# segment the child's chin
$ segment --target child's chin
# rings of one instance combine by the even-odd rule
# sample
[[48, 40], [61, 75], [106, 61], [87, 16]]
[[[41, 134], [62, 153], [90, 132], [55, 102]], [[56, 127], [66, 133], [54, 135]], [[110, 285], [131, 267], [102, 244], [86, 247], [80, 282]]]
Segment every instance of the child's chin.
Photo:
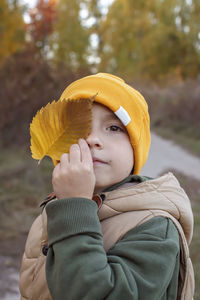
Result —
[[108, 187], [108, 183], [105, 183], [105, 179], [103, 180], [104, 179], [99, 176], [95, 176], [96, 178], [95, 189], [100, 190], [102, 191]]

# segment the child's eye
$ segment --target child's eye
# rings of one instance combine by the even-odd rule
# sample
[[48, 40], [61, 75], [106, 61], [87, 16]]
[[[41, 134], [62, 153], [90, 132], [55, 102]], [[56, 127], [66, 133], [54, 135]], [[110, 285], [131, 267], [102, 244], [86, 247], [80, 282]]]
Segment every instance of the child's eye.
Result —
[[119, 132], [122, 132], [124, 130], [122, 128], [116, 125], [112, 125], [107, 128], [109, 131]]

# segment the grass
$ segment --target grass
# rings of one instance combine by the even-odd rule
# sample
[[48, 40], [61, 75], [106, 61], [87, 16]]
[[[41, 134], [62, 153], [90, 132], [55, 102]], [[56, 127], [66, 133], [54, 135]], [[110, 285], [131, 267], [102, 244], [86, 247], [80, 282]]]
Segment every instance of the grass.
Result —
[[0, 177], [0, 241], [16, 238], [22, 234], [26, 234], [35, 216], [40, 212], [39, 203], [45, 198], [47, 194], [51, 192], [51, 171], [50, 162], [46, 159], [39, 167], [36, 161], [33, 160], [27, 150], [23, 148], [15, 148], [11, 149], [1, 149], [0, 154], [0, 165], [1, 163]]
[[174, 127], [167, 126], [169, 127], [164, 127], [152, 125], [152, 130], [159, 135], [166, 139], [168, 139], [172, 140], [176, 143], [182, 146], [186, 149], [192, 154], [199, 156], [200, 156], [200, 139], [194, 137], [194, 133], [192, 132], [192, 128], [188, 128], [187, 130], [179, 130], [179, 131], [173, 126]]
[[[39, 204], [41, 203], [48, 193], [52, 191], [51, 181], [52, 165], [50, 160], [46, 159], [39, 165], [32, 159], [28, 150], [23, 148], [14, 148], [10, 149], [1, 149], [0, 154], [0, 162], [1, 166], [0, 175], [0, 241], [1, 245], [0, 253], [9, 255], [18, 256], [17, 260], [21, 260], [21, 253], [24, 248], [24, 240], [27, 235], [30, 226], [34, 219], [40, 212]], [[200, 299], [200, 250], [199, 252], [200, 244], [200, 182], [175, 171], [172, 173], [174, 173], [187, 193], [191, 201], [194, 214], [194, 220], [195, 224], [194, 229], [194, 234], [190, 249], [191, 256], [195, 272], [195, 279], [196, 283], [195, 300]], [[20, 252], [16, 252], [16, 249], [21, 249]]]

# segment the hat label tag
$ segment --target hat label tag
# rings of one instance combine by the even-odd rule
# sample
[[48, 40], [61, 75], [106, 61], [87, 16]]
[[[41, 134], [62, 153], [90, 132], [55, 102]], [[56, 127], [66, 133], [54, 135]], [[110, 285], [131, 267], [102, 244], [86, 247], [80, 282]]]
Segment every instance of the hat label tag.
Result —
[[124, 126], [126, 126], [130, 123], [131, 119], [127, 111], [121, 106], [120, 107], [117, 111], [114, 112], [116, 116], [120, 119]]

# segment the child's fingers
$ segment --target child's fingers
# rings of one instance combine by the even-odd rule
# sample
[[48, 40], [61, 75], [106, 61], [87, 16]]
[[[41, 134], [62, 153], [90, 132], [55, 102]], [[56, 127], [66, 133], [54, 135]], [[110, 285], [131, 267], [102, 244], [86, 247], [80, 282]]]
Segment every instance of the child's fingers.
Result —
[[78, 144], [74, 144], [70, 147], [69, 156], [69, 162], [72, 164], [78, 163], [79, 162], [80, 164], [81, 159], [81, 155], [80, 148]]
[[92, 161], [92, 157], [91, 154], [90, 149], [87, 143], [84, 139], [79, 139], [79, 145], [81, 153], [81, 158], [82, 162], [89, 163], [91, 165], [93, 165]]
[[67, 164], [69, 164], [69, 155], [66, 153], [65, 153], [61, 155], [60, 162], [58, 165], [60, 165], [60, 171], [63, 167], [65, 169]]
[[60, 163], [58, 163], [53, 170], [52, 175], [52, 180], [54, 183], [55, 179], [57, 179], [58, 175], [60, 172], [60, 167], [61, 167]]
[[53, 174], [57, 173], [59, 171], [60, 167], [60, 163], [56, 165], [53, 170]]
[[63, 153], [60, 158], [60, 164], [62, 165], [64, 163], [69, 162], [69, 155], [67, 153]]

